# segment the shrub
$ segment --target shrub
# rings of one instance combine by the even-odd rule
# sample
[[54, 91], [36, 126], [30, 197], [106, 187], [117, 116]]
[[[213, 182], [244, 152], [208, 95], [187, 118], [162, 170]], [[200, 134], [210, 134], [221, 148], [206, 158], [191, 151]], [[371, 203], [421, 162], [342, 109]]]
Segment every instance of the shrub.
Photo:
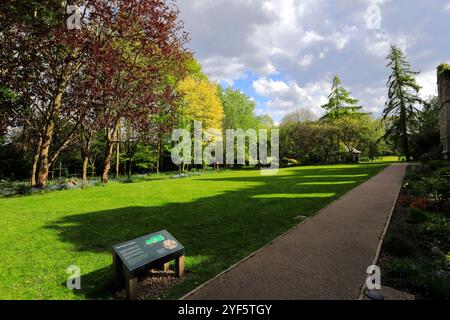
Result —
[[296, 166], [300, 165], [300, 162], [298, 160], [289, 158], [283, 158], [281, 162], [283, 164], [281, 165], [288, 166]]
[[22, 184], [16, 186], [16, 190], [15, 188], [16, 194], [22, 195], [25, 195], [31, 193], [32, 189], [28, 185]]
[[385, 249], [392, 254], [397, 256], [402, 257], [412, 256], [415, 252], [415, 246], [410, 236], [405, 233], [401, 232], [394, 232], [389, 234], [388, 235], [384, 242]]
[[425, 210], [427, 209], [429, 205], [428, 200], [424, 197], [415, 197], [417, 198], [413, 198], [410, 204], [410, 207], [416, 209], [421, 209]]
[[425, 212], [418, 208], [412, 208], [408, 210], [409, 214], [408, 222], [415, 224], [420, 224], [428, 221], [429, 219]]
[[415, 272], [414, 267], [410, 262], [404, 259], [395, 259], [387, 263], [385, 273], [390, 277], [398, 279], [403, 279], [403, 280], [409, 276], [407, 275], [409, 275]]
[[409, 207], [411, 204], [413, 200], [413, 197], [410, 195], [404, 195], [400, 197], [399, 201], [401, 205]]
[[422, 226], [422, 230], [423, 234], [440, 242], [442, 246], [446, 248], [450, 246], [450, 220], [440, 216], [436, 217], [433, 217], [432, 221], [427, 223]]
[[413, 189], [416, 194], [427, 197], [430, 196], [441, 206], [450, 199], [450, 170], [446, 169], [444, 170], [439, 170], [437, 174], [433, 176], [429, 177], [425, 177], [418, 181], [413, 184]]
[[435, 160], [427, 162], [427, 166], [432, 170], [434, 171], [443, 168], [450, 168], [450, 164], [448, 161], [444, 160]]
[[128, 179], [124, 179], [120, 181], [121, 183], [126, 184], [130, 184], [134, 183], [134, 180], [131, 178], [126, 178]]

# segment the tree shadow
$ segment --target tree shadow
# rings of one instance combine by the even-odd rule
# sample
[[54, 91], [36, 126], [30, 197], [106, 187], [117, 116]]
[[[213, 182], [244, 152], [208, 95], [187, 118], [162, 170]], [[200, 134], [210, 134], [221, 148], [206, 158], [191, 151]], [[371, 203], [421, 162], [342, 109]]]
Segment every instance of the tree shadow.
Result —
[[[208, 189], [208, 183], [221, 181], [250, 182], [244, 189], [226, 191], [217, 195], [201, 198], [185, 203], [171, 203], [160, 206], [130, 207], [66, 216], [45, 226], [56, 231], [61, 241], [71, 243], [78, 252], [110, 253], [113, 245], [164, 229], [172, 233], [186, 248], [186, 266], [188, 273], [186, 279], [176, 286], [169, 297], [174, 297], [189, 290], [255, 251], [298, 223], [297, 217], [301, 215], [306, 217], [311, 216], [323, 207], [367, 179], [368, 175], [372, 175], [380, 171], [381, 166], [350, 167], [352, 168], [285, 170], [280, 176], [217, 177], [213, 179], [198, 178]], [[107, 298], [111, 296], [112, 284], [112, 267], [106, 267], [82, 276], [82, 290], [78, 293], [89, 299]]]

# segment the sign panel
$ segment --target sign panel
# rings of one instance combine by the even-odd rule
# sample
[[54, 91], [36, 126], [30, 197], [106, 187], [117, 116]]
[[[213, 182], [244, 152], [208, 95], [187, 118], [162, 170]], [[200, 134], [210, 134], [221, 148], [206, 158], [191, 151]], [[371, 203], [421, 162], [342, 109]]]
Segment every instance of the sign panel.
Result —
[[184, 255], [184, 248], [168, 231], [165, 230], [145, 236], [117, 245], [113, 246], [113, 249], [123, 262], [129, 271], [133, 271], [154, 262], [168, 258], [174, 259]]

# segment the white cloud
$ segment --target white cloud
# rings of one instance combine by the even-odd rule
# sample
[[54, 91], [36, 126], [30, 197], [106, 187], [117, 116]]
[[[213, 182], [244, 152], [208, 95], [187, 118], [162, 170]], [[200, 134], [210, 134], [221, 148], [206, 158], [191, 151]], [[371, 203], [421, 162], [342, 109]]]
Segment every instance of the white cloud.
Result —
[[315, 57], [315, 56], [311, 54], [307, 54], [300, 60], [299, 65], [300, 67], [305, 68], [309, 67], [314, 61]]
[[448, 4], [447, 4], [444, 10], [449, 11], [450, 11], [450, 3]]
[[245, 76], [245, 66], [238, 58], [234, 58], [212, 57], [214, 58], [209, 58], [202, 61], [203, 70], [204, 70], [206, 74], [210, 75], [211, 80], [219, 82], [223, 81], [224, 82], [230, 85], [232, 85], [235, 80], [240, 79]]
[[270, 99], [266, 104], [268, 108], [266, 111], [273, 116], [281, 117], [295, 110], [300, 107], [306, 108], [319, 115], [323, 113], [321, 106], [328, 101], [327, 96], [331, 86], [330, 82], [324, 81], [313, 83], [309, 83], [302, 87], [295, 81], [286, 82], [264, 78], [261, 78], [253, 82], [253, 87], [256, 93], [263, 97]]
[[404, 52], [405, 52], [414, 44], [415, 40], [413, 36], [405, 35], [398, 35], [394, 36], [383, 33], [378, 33], [373, 37], [367, 37], [365, 41], [366, 41], [366, 49], [369, 54], [382, 58], [385, 58], [389, 52], [391, 44], [395, 44], [398, 47]]
[[269, 98], [275, 96], [283, 95], [289, 91], [289, 85], [282, 81], [278, 81], [270, 79], [265, 78], [261, 78], [253, 82], [253, 87], [256, 92], [263, 97]]
[[430, 97], [431, 96], [436, 96], [437, 94], [437, 77], [436, 70], [434, 69], [420, 74], [416, 77], [417, 82], [422, 88], [420, 92], [420, 95], [422, 99], [426, 99]]

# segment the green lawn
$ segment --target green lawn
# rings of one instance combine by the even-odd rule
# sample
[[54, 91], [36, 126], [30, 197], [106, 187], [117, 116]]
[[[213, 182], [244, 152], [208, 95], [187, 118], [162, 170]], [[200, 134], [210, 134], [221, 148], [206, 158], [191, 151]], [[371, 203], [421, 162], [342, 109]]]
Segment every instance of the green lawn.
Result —
[[[261, 176], [259, 171], [233, 171], [211, 174], [180, 180], [158, 180], [127, 184], [114, 183], [104, 187], [95, 187], [84, 190], [62, 191], [24, 197], [0, 198], [0, 299], [88, 299], [111, 298], [111, 246], [162, 229], [168, 229], [186, 248], [186, 263], [187, 273], [185, 279], [171, 290], [165, 298], [177, 298], [263, 246], [299, 222], [295, 218], [299, 216], [310, 216], [345, 193], [382, 170], [384, 165], [339, 165], [333, 166], [307, 167], [284, 169], [276, 176]], [[82, 291], [72, 292], [65, 287], [66, 268], [72, 264], [80, 266], [82, 273]]]
[[388, 156], [378, 157], [373, 160], [363, 161], [360, 162], [364, 163], [394, 163], [405, 162], [406, 160], [407, 159], [403, 156], [397, 156], [393, 155], [395, 156]]

